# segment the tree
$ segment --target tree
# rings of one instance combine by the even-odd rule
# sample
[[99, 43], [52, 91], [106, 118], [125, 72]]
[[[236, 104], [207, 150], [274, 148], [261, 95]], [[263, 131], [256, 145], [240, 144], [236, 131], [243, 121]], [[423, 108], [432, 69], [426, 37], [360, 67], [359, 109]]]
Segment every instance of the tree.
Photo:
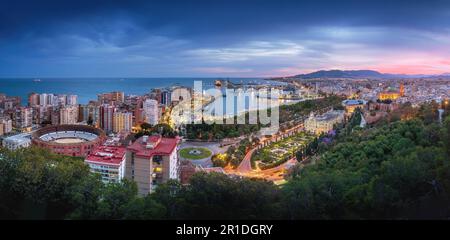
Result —
[[102, 198], [99, 204], [98, 211], [96, 214], [96, 218], [103, 219], [124, 219], [126, 215], [127, 211], [129, 211], [130, 203], [136, 201], [137, 195], [137, 186], [135, 182], [125, 180], [118, 183], [111, 183], [106, 185], [103, 191]]
[[151, 124], [145, 122], [141, 124], [141, 129], [143, 129], [145, 131], [151, 130], [152, 126]]

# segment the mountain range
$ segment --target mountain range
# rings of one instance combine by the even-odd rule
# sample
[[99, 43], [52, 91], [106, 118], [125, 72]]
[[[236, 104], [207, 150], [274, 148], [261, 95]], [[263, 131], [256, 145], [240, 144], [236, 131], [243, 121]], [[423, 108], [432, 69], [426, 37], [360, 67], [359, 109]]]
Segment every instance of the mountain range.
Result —
[[438, 75], [433, 75], [417, 74], [413, 75], [403, 74], [393, 74], [381, 73], [377, 71], [371, 70], [322, 70], [318, 71], [305, 74], [300, 74], [291, 77], [294, 78], [310, 79], [319, 78], [380, 78], [378, 79], [385, 78], [411, 78], [432, 77], [449, 77], [450, 75], [449, 73], [446, 73]]

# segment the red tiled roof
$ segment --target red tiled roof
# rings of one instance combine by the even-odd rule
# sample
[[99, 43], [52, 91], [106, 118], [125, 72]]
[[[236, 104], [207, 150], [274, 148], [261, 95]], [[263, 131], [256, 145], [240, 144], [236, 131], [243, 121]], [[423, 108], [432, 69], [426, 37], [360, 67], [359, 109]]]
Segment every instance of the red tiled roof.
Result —
[[96, 148], [86, 157], [85, 162], [95, 163], [99, 164], [110, 165], [118, 165], [123, 161], [125, 153], [126, 153], [126, 148], [121, 146], [107, 146], [103, 145]]
[[[146, 158], [150, 158], [155, 155], [170, 155], [175, 149], [180, 139], [178, 138], [165, 138], [158, 135], [149, 136], [147, 142], [143, 143], [143, 136], [130, 145], [127, 149], [133, 152], [138, 156]], [[153, 145], [153, 148], [147, 148], [147, 145]]]

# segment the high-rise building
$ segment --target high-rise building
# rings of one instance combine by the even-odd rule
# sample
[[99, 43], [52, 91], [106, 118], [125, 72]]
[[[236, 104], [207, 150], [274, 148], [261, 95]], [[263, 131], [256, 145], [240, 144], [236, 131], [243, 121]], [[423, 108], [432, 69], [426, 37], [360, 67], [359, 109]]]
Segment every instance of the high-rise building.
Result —
[[54, 97], [55, 98], [55, 102], [54, 103], [59, 106], [65, 106], [67, 103], [67, 96], [62, 94], [59, 94]]
[[82, 120], [90, 125], [96, 126], [100, 126], [100, 106], [97, 105], [93, 103], [89, 103], [88, 105], [82, 105], [80, 106], [82, 118]]
[[43, 93], [39, 95], [39, 104], [42, 106], [46, 106], [48, 104], [48, 100], [47, 95], [46, 93]]
[[124, 102], [125, 101], [124, 94], [123, 92], [112, 92], [108, 93], [98, 94], [98, 102], [101, 104], [119, 104]]
[[138, 125], [144, 122], [144, 113], [142, 108], [138, 108], [134, 110], [134, 124], [132, 125]]
[[78, 122], [78, 107], [73, 105], [69, 106], [66, 106], [61, 108], [60, 111], [60, 124], [74, 124]]
[[49, 106], [37, 106], [33, 107], [33, 114], [35, 118], [35, 123], [40, 124], [44, 123], [45, 122], [51, 121], [51, 115], [53, 110], [53, 106], [47, 105]]
[[100, 106], [100, 123], [101, 127], [105, 132], [109, 133], [113, 131], [113, 126], [114, 122], [113, 120], [114, 112], [116, 111], [116, 107], [112, 105], [104, 104]]
[[13, 127], [12, 121], [11, 119], [3, 118], [1, 120], [0, 118], [0, 122], [2, 125], [2, 130], [3, 134], [7, 134], [11, 132], [12, 131], [12, 127]]
[[179, 162], [177, 152], [177, 147], [179, 142], [179, 138], [164, 138], [158, 135], [152, 136], [144, 136], [140, 138], [127, 148], [126, 159], [126, 172], [125, 177], [137, 183], [139, 194], [144, 195], [152, 191], [160, 184], [166, 182], [170, 179], [179, 179]]
[[161, 92], [161, 104], [166, 105], [164, 106], [169, 106], [171, 103], [171, 92], [168, 90], [166, 89]]
[[127, 132], [131, 132], [133, 125], [133, 117], [131, 112], [114, 112], [113, 121], [114, 121], [113, 126], [113, 132], [118, 133], [123, 131]]
[[24, 128], [31, 127], [32, 125], [32, 121], [33, 113], [32, 108], [28, 107], [20, 107], [19, 109], [18, 107], [14, 113], [14, 126], [17, 128]]
[[143, 104], [144, 118], [145, 119], [144, 121], [150, 124], [154, 125], [158, 124], [159, 120], [159, 115], [158, 102], [155, 100], [151, 99], [147, 99]]
[[69, 105], [77, 105], [77, 100], [78, 96], [76, 95], [67, 95], [66, 100], [66, 104]]
[[28, 96], [28, 106], [33, 107], [38, 106], [40, 101], [40, 99], [39, 94], [35, 93], [30, 93]]
[[161, 103], [161, 89], [157, 88], [153, 89], [152, 90], [150, 93], [150, 98], [155, 100], [159, 103]]
[[1, 107], [5, 110], [15, 110], [15, 109], [20, 107], [21, 105], [21, 98], [19, 97], [9, 97], [11, 96], [7, 97], [2, 101], [0, 108]]

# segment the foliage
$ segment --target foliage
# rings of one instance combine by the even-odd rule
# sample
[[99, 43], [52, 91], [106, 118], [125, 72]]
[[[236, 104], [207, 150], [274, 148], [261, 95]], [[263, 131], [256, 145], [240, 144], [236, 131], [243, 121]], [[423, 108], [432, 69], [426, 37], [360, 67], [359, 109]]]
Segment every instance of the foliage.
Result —
[[328, 219], [361, 218], [444, 218], [447, 213], [441, 209], [448, 209], [448, 197], [446, 193], [450, 189], [448, 172], [450, 165], [449, 159], [444, 153], [443, 135], [438, 126], [434, 123], [427, 125], [418, 119], [413, 121], [398, 122], [376, 129], [367, 130], [363, 132], [356, 132], [345, 138], [321, 156], [316, 165], [309, 166], [293, 173], [291, 180], [283, 189], [289, 209], [294, 210], [289, 212], [290, 218], [319, 218]]
[[[175, 180], [159, 185], [155, 192], [145, 196], [138, 196], [135, 183], [126, 180], [119, 183], [103, 184], [98, 176], [90, 173], [88, 167], [80, 160], [51, 153], [47, 150], [36, 148], [22, 149], [14, 151], [0, 150], [0, 219], [7, 219], [387, 219], [448, 219], [450, 211], [450, 117], [446, 118], [442, 126], [433, 118], [426, 119], [427, 113], [415, 119], [395, 122], [371, 128], [354, 131], [340, 138], [324, 151], [319, 153], [315, 164], [293, 169], [286, 184], [279, 188], [272, 183], [261, 180], [226, 176], [218, 173], [197, 173], [191, 179], [189, 185], [182, 185]], [[235, 153], [246, 148], [241, 146], [228, 151]]]
[[[179, 155], [184, 158], [187, 159], [197, 160], [206, 158], [210, 156], [211, 156], [212, 152], [209, 149], [201, 147], [189, 147], [191, 148], [186, 148], [182, 149], [179, 151]], [[189, 153], [194, 150], [200, 151], [199, 152], [199, 154], [195, 154]]]
[[[186, 137], [189, 139], [216, 140], [221, 140], [225, 138], [233, 138], [246, 135], [249, 135], [258, 131], [266, 125], [261, 124], [259, 120], [259, 113], [257, 113], [257, 124], [208, 124], [203, 122], [202, 124], [186, 124]], [[333, 107], [338, 108], [341, 104], [343, 98], [335, 95], [333, 95], [323, 98], [303, 101], [293, 104], [280, 106], [279, 111], [279, 117], [280, 123], [286, 123], [306, 116], [311, 112], [325, 109]], [[250, 114], [247, 112], [245, 116], [246, 121], [248, 121]], [[270, 115], [272, 109], [268, 109], [268, 114]], [[234, 122], [237, 122], [237, 117], [234, 117]]]
[[292, 136], [287, 137], [279, 141], [272, 143], [265, 147], [256, 151], [253, 155], [252, 158], [253, 161], [261, 161], [259, 165], [260, 169], [266, 169], [278, 166], [292, 158], [298, 150], [309, 144], [314, 138], [310, 135], [304, 132], [300, 132]]
[[147, 123], [142, 123], [141, 126], [141, 130], [137, 133], [135, 135], [135, 139], [137, 139], [145, 135], [151, 135], [158, 134], [164, 136], [162, 137], [167, 137], [172, 138], [176, 136], [177, 136], [177, 132], [173, 129], [169, 126], [171, 125], [160, 123], [162, 124], [157, 124], [153, 126]]

